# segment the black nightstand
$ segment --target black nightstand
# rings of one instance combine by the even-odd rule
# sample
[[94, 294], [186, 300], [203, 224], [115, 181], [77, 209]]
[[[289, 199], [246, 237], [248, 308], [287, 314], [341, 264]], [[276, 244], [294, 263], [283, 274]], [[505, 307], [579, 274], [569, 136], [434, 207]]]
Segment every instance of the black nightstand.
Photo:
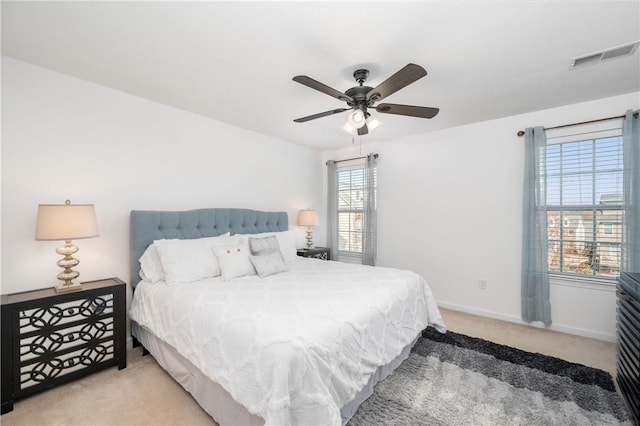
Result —
[[329, 248], [323, 247], [316, 247], [311, 249], [303, 248], [297, 250], [297, 255], [302, 257], [313, 258], [324, 260], [330, 260], [330, 252]]
[[70, 381], [111, 366], [126, 367], [126, 284], [117, 277], [83, 283], [83, 289], [74, 292], [57, 294], [52, 287], [44, 289], [1, 296], [1, 414], [12, 411], [14, 401], [27, 396]]

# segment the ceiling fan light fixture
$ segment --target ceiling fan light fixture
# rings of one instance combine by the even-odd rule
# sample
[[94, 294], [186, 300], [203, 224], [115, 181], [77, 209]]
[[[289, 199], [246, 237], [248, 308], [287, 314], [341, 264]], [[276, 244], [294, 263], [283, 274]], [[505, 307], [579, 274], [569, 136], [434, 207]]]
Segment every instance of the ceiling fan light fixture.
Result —
[[342, 129], [343, 131], [349, 134], [353, 134], [355, 130], [349, 123], [347, 120], [347, 123], [346, 121], [342, 127]]
[[[368, 107], [373, 109], [375, 103], [393, 94], [427, 75], [426, 69], [416, 64], [409, 63], [374, 88], [364, 85], [370, 72], [365, 69], [357, 69], [353, 75], [358, 85], [350, 88], [343, 93], [307, 76], [301, 75], [293, 77], [294, 81], [347, 103], [347, 108], [339, 108], [295, 119], [292, 121], [300, 123], [344, 112], [350, 111], [346, 122], [342, 127], [346, 132], [361, 135], [365, 135], [381, 124], [378, 120], [371, 117], [367, 111]], [[378, 113], [383, 113], [430, 119], [439, 113], [439, 108], [384, 103], [374, 107]]]
[[363, 127], [366, 123], [366, 118], [365, 114], [362, 110], [358, 109], [355, 109], [354, 111], [349, 114], [348, 119], [347, 121], [350, 126], [355, 129], [359, 129]]
[[369, 116], [366, 120], [366, 121], [369, 131], [371, 131], [378, 127], [383, 123], [376, 118], [372, 116]]
[[[368, 126], [368, 130], [371, 131], [378, 127], [382, 124], [382, 122], [376, 118], [368, 114], [369, 115], [366, 119], [366, 125]], [[357, 128], [352, 127], [348, 120], [342, 127], [342, 130], [349, 134], [353, 134], [357, 129]]]

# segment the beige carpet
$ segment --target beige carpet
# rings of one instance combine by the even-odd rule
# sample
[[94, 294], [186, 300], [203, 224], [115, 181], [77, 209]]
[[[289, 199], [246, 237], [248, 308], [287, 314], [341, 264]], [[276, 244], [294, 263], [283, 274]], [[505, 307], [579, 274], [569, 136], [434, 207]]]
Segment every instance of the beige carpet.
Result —
[[24, 399], [14, 404], [14, 410], [1, 416], [0, 421], [3, 426], [7, 425], [217, 425], [210, 416], [200, 408], [193, 398], [164, 371], [158, 365], [151, 356], [141, 356], [141, 349], [128, 350], [128, 365], [126, 369], [120, 370], [114, 367], [59, 387]]
[[[217, 425], [179, 385], [158, 366], [151, 356], [141, 357], [139, 348], [128, 352], [128, 367], [120, 371], [115, 367], [15, 403], [13, 412], [3, 415], [0, 419], [1, 425]], [[543, 353], [604, 370], [615, 375], [615, 344], [482, 318], [443, 309], [442, 314], [450, 330], [520, 348], [524, 350]]]

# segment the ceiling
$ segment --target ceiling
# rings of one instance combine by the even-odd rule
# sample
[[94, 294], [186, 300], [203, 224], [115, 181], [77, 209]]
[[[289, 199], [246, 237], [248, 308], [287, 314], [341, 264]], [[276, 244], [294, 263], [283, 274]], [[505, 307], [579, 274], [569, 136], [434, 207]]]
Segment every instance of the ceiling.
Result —
[[432, 120], [374, 113], [383, 125], [362, 138], [362, 142], [379, 141], [636, 91], [640, 90], [640, 53], [574, 69], [570, 67], [571, 58], [640, 40], [640, 1], [513, 1], [263, 2], [16, 2], [2, 1], [2, 51], [4, 55], [281, 139], [319, 149], [335, 149], [351, 143], [352, 136], [341, 130], [347, 113], [296, 124], [292, 119], [345, 106], [336, 99], [292, 81], [293, 76], [304, 74], [342, 92], [356, 84], [351, 74], [359, 67], [371, 70], [367, 84], [374, 87], [408, 63], [423, 65], [429, 75], [386, 98], [384, 102], [439, 107], [441, 112]]

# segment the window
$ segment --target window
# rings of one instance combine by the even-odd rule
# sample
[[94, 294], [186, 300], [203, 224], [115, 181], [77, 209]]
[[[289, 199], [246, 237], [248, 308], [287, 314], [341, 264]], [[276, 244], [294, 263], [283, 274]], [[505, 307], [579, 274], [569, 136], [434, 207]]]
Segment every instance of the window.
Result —
[[[351, 162], [337, 165], [337, 196], [338, 260], [356, 263], [362, 263], [363, 254], [364, 222], [366, 211], [365, 201], [366, 187], [366, 174], [364, 161]], [[377, 191], [377, 168], [373, 168], [374, 191]]]
[[597, 278], [614, 278], [619, 275], [621, 260], [623, 161], [622, 136], [609, 136], [600, 138], [558, 143], [549, 138], [546, 150], [546, 189], [548, 248], [548, 265], [550, 273], [579, 276], [591, 276]]
[[362, 249], [363, 209], [364, 193], [363, 195], [364, 183], [364, 168], [350, 170], [338, 170], [338, 219], [339, 251], [348, 252], [361, 253]]

